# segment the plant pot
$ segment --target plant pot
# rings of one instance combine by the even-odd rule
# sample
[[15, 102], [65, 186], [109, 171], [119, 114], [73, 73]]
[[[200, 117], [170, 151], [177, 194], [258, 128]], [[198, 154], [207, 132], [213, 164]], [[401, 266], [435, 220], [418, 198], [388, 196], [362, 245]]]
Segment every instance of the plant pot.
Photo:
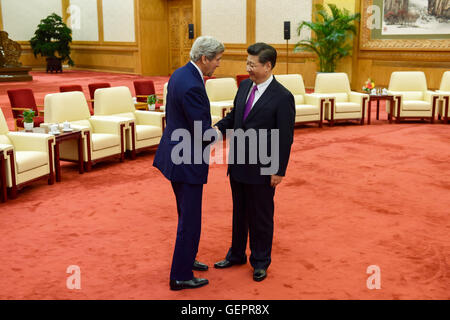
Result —
[[57, 73], [58, 71], [62, 73], [62, 63], [60, 59], [55, 57], [48, 57], [46, 58], [47, 64], [46, 72], [48, 73], [50, 71], [51, 73], [55, 72]]
[[155, 110], [155, 104], [148, 104], [148, 110]]
[[34, 124], [33, 122], [29, 123], [28, 122], [24, 122], [24, 129], [27, 131], [32, 131], [33, 127], [34, 129]]

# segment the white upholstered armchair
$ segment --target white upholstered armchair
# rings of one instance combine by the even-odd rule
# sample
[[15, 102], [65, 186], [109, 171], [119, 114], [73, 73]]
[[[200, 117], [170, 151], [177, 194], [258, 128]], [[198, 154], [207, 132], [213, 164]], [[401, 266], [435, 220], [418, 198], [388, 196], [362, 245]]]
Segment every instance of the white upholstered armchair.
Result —
[[111, 88], [97, 89], [95, 93], [95, 116], [103, 117], [111, 117], [125, 119], [127, 120], [127, 150], [129, 150], [134, 158], [136, 151], [158, 145], [162, 136], [165, 120], [165, 113], [153, 111], [141, 111], [135, 109], [131, 93], [128, 87], [113, 87]]
[[[119, 119], [101, 119], [91, 115], [86, 99], [82, 92], [66, 92], [46, 95], [44, 100], [45, 114], [45, 124], [52, 123], [60, 123], [68, 121], [72, 128], [81, 130], [84, 143], [83, 151], [83, 158], [84, 166], [88, 172], [94, 163], [114, 157], [118, 158], [121, 162], [124, 160], [125, 144], [125, 127], [128, 121]], [[78, 161], [78, 147], [75, 140], [68, 140], [61, 143], [60, 148], [60, 158], [65, 160], [74, 161]]]
[[409, 118], [414, 119], [429, 119], [433, 124], [437, 109], [437, 105], [439, 98], [439, 94], [428, 90], [425, 74], [419, 71], [403, 71], [399, 72], [393, 72], [390, 79], [388, 93], [394, 96], [394, 108], [392, 111], [389, 105], [386, 106], [388, 114], [394, 117], [398, 123], [403, 119]]
[[439, 108], [438, 112], [441, 118], [446, 124], [449, 123], [448, 119], [450, 116], [450, 71], [446, 71], [443, 75], [441, 81], [439, 90], [435, 91], [439, 94], [440, 98]]
[[313, 122], [318, 123], [319, 127], [322, 127], [324, 109], [328, 99], [320, 96], [321, 95], [310, 94], [306, 94], [303, 79], [300, 74], [290, 74], [288, 75], [276, 75], [275, 78], [280, 83], [293, 94], [296, 106], [296, 112], [295, 123], [306, 123]]
[[364, 124], [364, 116], [368, 106], [369, 96], [366, 94], [351, 91], [348, 77], [346, 73], [320, 73], [316, 76], [314, 93], [319, 96], [324, 97], [328, 97], [329, 103], [327, 107], [326, 106], [325, 117], [331, 126], [338, 120], [359, 120], [361, 125]]
[[47, 134], [20, 132], [10, 132], [2, 111], [0, 113], [0, 144], [13, 146], [6, 151], [6, 186], [11, 189], [11, 197], [16, 198], [17, 190], [39, 178], [44, 178], [48, 179], [48, 184], [53, 184], [55, 180], [53, 147], [55, 142], [54, 136]]
[[208, 79], [205, 84], [205, 88], [209, 99], [210, 100], [211, 114], [213, 118], [213, 123], [215, 123], [214, 119], [218, 121], [221, 119], [233, 108], [233, 104], [237, 91], [237, 86], [235, 78], [215, 78], [213, 79]]

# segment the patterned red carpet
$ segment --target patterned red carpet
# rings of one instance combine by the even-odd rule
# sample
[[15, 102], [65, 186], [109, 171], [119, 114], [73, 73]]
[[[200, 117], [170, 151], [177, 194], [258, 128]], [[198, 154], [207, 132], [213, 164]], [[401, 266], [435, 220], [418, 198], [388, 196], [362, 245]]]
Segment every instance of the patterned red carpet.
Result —
[[[260, 283], [253, 282], [250, 264], [223, 270], [213, 269], [213, 262], [223, 259], [231, 241], [231, 195], [224, 165], [212, 165], [204, 194], [203, 224], [198, 259], [210, 266], [210, 271], [194, 273], [209, 279], [211, 284], [201, 289], [173, 292], [169, 290], [169, 272], [176, 232], [177, 218], [175, 201], [170, 185], [152, 165], [154, 152], [141, 153], [135, 161], [127, 160], [123, 163], [111, 161], [96, 165], [90, 173], [79, 175], [71, 163], [63, 167], [63, 181], [50, 187], [42, 180], [22, 190], [17, 199], [0, 205], [0, 299], [357, 299], [450, 299], [450, 215], [450, 129], [449, 125], [414, 122], [390, 125], [382, 108], [382, 118], [364, 126], [348, 123], [319, 129], [315, 126], [297, 126], [287, 176], [276, 192], [275, 227], [272, 260], [267, 279]], [[40, 78], [33, 88], [42, 98], [45, 91], [55, 91], [63, 76]], [[66, 288], [67, 268], [75, 264], [81, 268], [81, 290], [70, 290]], [[367, 267], [377, 265], [381, 271], [381, 290], [367, 289]], [[134, 76], [112, 74], [101, 75], [96, 79], [129, 86]], [[84, 87], [93, 80], [94, 73], [86, 73]], [[3, 102], [6, 85], [1, 84]]]

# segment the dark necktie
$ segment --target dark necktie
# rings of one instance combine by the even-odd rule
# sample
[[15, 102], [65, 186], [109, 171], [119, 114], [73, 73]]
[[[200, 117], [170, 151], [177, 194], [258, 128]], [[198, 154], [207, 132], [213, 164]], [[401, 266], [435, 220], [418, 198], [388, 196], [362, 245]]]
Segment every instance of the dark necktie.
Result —
[[245, 120], [250, 112], [253, 104], [253, 102], [255, 98], [255, 93], [258, 89], [256, 85], [255, 85], [252, 90], [245, 107], [243, 119], [245, 122]]

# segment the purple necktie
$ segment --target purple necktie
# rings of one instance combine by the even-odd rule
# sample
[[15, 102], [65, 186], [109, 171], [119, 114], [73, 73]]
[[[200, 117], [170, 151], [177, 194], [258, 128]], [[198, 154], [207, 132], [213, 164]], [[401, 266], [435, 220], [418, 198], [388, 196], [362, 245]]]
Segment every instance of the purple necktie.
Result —
[[245, 122], [245, 120], [250, 112], [253, 104], [253, 102], [255, 98], [255, 93], [258, 89], [256, 85], [255, 85], [252, 90], [245, 107], [243, 119]]

